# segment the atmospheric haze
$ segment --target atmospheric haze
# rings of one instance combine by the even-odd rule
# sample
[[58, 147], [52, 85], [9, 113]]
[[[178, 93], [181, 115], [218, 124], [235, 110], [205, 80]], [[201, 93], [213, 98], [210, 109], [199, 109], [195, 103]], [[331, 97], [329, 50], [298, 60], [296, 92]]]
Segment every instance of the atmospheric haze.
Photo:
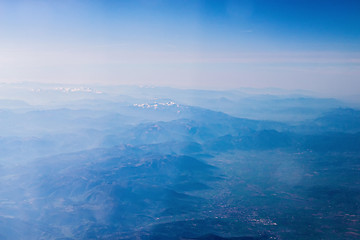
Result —
[[359, 92], [360, 58], [360, 4], [356, 1], [266, 1], [262, 0], [224, 1], [211, 0], [181, 1], [158, 0], [154, 1], [59, 1], [18, 0], [0, 2], [0, 26], [2, 30], [0, 41], [1, 82], [28, 82], [59, 83], [147, 85], [203, 89], [230, 89], [243, 87], [297, 89], [309, 90], [332, 96], [355, 95]]
[[360, 147], [360, 3], [356, 1], [214, 0], [143, 0], [125, 1], [67, 0], [57, 1], [35, 0], [0, 1], [0, 240], [85, 240], [89, 239], [158, 240], [275, 240], [299, 239], [316, 240], [358, 239], [360, 235]]

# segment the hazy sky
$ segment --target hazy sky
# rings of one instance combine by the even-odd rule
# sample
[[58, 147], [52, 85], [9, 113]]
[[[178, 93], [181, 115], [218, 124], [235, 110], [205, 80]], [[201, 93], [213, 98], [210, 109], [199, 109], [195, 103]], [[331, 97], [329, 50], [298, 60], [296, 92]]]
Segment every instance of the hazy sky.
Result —
[[201, 88], [220, 89], [244, 87], [273, 87], [289, 89], [304, 89], [333, 94], [353, 94], [360, 93], [360, 1], [304, 0], [217, 0], [134, 0], [130, 1], [122, 0], [115, 1], [107, 0], [37, 0], [22, 1], [16, 0], [0, 0], [0, 82], [17, 82], [30, 81], [43, 82], [162, 85], [186, 88]]

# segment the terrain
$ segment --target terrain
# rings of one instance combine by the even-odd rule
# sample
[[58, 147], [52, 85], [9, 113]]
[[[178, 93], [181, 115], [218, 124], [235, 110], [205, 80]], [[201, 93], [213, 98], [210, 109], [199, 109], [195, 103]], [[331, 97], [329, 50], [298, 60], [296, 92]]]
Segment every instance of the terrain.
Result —
[[0, 115], [0, 239], [7, 239], [182, 239], [237, 239], [241, 240], [292, 239], [359, 239], [360, 227], [360, 111], [358, 106], [336, 99], [315, 97], [306, 93], [282, 91], [270, 92], [265, 90], [256, 92], [243, 89], [228, 91], [185, 90], [166, 88], [120, 86], [107, 87], [101, 86], [82, 87], [36, 84], [2, 84], [1, 88]]

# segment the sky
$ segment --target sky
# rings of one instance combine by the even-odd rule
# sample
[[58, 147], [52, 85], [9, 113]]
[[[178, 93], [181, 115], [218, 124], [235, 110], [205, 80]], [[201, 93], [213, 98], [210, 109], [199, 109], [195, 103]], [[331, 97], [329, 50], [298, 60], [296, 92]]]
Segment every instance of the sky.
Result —
[[265, 88], [302, 89], [330, 95], [351, 95], [360, 93], [360, 1], [338, 0], [198, 0], [54, 0], [0, 0], [0, 82], [10, 83], [18, 82], [68, 83], [85, 84], [115, 84], [165, 86], [184, 88], [213, 89], [231, 89], [244, 87]]

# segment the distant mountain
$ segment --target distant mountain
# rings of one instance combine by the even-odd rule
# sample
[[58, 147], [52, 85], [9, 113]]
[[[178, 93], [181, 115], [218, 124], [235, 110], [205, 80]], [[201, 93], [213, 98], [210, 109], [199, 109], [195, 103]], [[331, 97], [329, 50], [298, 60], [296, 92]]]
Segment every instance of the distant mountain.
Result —
[[346, 106], [339, 100], [327, 98], [319, 98], [307, 96], [287, 95], [282, 96], [270, 95], [247, 95], [234, 98], [229, 98], [229, 95], [224, 95], [219, 97], [195, 97], [188, 101], [175, 99], [180, 102], [209, 109], [215, 111], [220, 111], [241, 118], [248, 118], [262, 120], [268, 120], [284, 122], [298, 122], [318, 117], [323, 111], [327, 111], [334, 108]]
[[30, 107], [30, 105], [24, 101], [18, 100], [0, 99], [0, 109], [25, 109]]
[[349, 108], [339, 108], [325, 113], [320, 117], [316, 119], [315, 118], [314, 124], [317, 128], [324, 129], [328, 131], [347, 132], [360, 132], [360, 110], [357, 110]]
[[[286, 124], [269, 121], [262, 121], [237, 118], [223, 113], [195, 107], [185, 106], [179, 106], [181, 113], [176, 113], [177, 119], [169, 121], [160, 121], [140, 124], [116, 137], [112, 137], [114, 146], [116, 142], [136, 144], [153, 144], [162, 142], [177, 141], [191, 141], [202, 142], [228, 134], [235, 135], [248, 133], [254, 130], [269, 129], [283, 130], [289, 128]], [[156, 109], [146, 109], [140, 111], [146, 111], [154, 117], [159, 115], [162, 116], [162, 110], [157, 111]]]
[[132, 124], [136, 122], [133, 118], [117, 113], [110, 113], [105, 111], [87, 110], [82, 109], [78, 110], [64, 109], [43, 109], [41, 110], [34, 110], [22, 112], [15, 112], [7, 110], [0, 110], [0, 130], [2, 136], [35, 136], [39, 137], [45, 134], [56, 134], [73, 133], [89, 129], [100, 130], [124, 128], [128, 124]]

